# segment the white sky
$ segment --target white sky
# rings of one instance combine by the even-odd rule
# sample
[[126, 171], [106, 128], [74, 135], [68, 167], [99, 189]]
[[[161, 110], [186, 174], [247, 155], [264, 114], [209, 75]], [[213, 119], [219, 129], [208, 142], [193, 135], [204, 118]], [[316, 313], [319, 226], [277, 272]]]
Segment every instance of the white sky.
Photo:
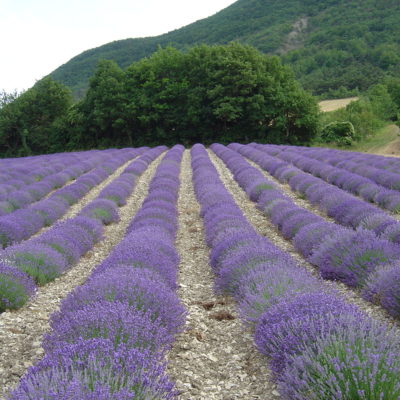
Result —
[[179, 28], [197, 20], [207, 17], [234, 3], [234, 0], [93, 0], [0, 0], [0, 88], [9, 92], [15, 89], [19, 91], [30, 87], [38, 80], [83, 51], [115, 40], [138, 37], [155, 36]]

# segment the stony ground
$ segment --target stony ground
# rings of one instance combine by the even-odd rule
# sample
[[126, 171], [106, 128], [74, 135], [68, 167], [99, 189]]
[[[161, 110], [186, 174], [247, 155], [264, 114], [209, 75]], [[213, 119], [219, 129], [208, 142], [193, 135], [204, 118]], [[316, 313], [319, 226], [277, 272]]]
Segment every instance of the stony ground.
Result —
[[[179, 286], [178, 293], [188, 311], [187, 325], [185, 330], [178, 338], [169, 355], [169, 373], [176, 384], [180, 400], [210, 400], [257, 399], [270, 400], [279, 399], [279, 393], [270, 378], [266, 360], [256, 352], [252, 339], [252, 332], [241, 323], [236, 313], [234, 301], [228, 297], [217, 296], [213, 291], [214, 277], [208, 262], [209, 249], [205, 243], [202, 220], [199, 214], [200, 210], [193, 191], [190, 154], [187, 149], [184, 154], [181, 169], [181, 185], [178, 202], [179, 218], [179, 228], [176, 245], [181, 258], [179, 273]], [[2, 351], [0, 355], [0, 398], [4, 399], [5, 393], [16, 384], [27, 368], [43, 355], [41, 344], [43, 334], [49, 329], [48, 322], [49, 315], [58, 309], [61, 300], [77, 285], [82, 284], [97, 264], [101, 262], [123, 237], [127, 226], [147, 195], [148, 185], [162, 157], [161, 155], [139, 179], [135, 189], [124, 207], [119, 208], [121, 221], [106, 227], [104, 238], [93, 250], [86, 254], [76, 266], [53, 282], [39, 289], [37, 296], [21, 310], [0, 314], [0, 343]], [[312, 274], [317, 275], [316, 269], [302, 258], [288, 241], [284, 239], [269, 221], [246, 196], [222, 162], [209, 150], [210, 156], [223, 182], [245, 215], [261, 235], [265, 236], [294, 257], [301, 268], [305, 268]], [[384, 310], [364, 301], [358, 293], [339, 283], [324, 281], [326, 285], [336, 288], [350, 302], [357, 304], [368, 313], [383, 321], [399, 326]], [[71, 209], [65, 218], [75, 215], [83, 206], [96, 197], [100, 190], [121, 173], [126, 165], [120, 168], [104, 182], [93, 190]], [[301, 199], [286, 185], [282, 185], [263, 170], [264, 175], [279, 185], [282, 190], [300, 205], [323, 216], [320, 212]]]

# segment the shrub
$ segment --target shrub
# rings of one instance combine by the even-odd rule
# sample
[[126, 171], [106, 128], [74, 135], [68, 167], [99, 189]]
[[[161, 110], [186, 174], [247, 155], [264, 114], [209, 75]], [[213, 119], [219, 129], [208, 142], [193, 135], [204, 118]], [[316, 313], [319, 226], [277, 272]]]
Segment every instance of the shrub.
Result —
[[338, 228], [334, 224], [324, 221], [302, 226], [296, 234], [293, 239], [293, 244], [296, 250], [301, 253], [304, 257], [308, 259], [326, 238], [330, 236], [337, 231], [344, 231], [346, 228]]
[[36, 291], [36, 287], [32, 278], [22, 271], [14, 267], [3, 264], [0, 264], [0, 312], [1, 312], [7, 309], [16, 309], [22, 307], [35, 292]]
[[30, 368], [17, 387], [10, 396], [8, 400], [28, 400], [32, 399], [65, 400], [73, 398], [83, 400], [104, 400], [117, 399], [126, 400], [130, 399], [141, 400], [171, 400], [176, 397], [173, 385], [165, 375], [165, 367], [153, 356], [147, 352], [132, 349], [122, 345], [115, 347], [111, 341], [102, 339], [95, 339], [85, 340], [79, 339], [75, 344], [67, 344], [44, 357], [36, 366]]
[[380, 267], [368, 277], [368, 278], [362, 292], [363, 297], [372, 302], [379, 304], [389, 312], [393, 316], [397, 318], [400, 317], [400, 265], [398, 263], [391, 265], [387, 265]]
[[1, 257], [6, 263], [23, 271], [33, 278], [38, 285], [43, 285], [59, 276], [67, 268], [67, 261], [65, 257], [51, 247], [44, 244], [27, 242], [22, 244], [10, 247], [2, 253]]
[[361, 319], [362, 315], [356, 306], [345, 303], [336, 296], [328, 295], [324, 293], [308, 293], [304, 291], [293, 298], [293, 294], [272, 307], [262, 314], [256, 327], [255, 338], [256, 345], [261, 353], [270, 357], [270, 366], [276, 378], [282, 373], [286, 366], [288, 358], [298, 353], [303, 346], [311, 345], [316, 338], [333, 331], [342, 325], [344, 320], [337, 317], [347, 315], [357, 316]]
[[99, 301], [83, 307], [79, 310], [67, 312], [62, 315], [53, 314], [50, 320], [51, 332], [45, 335], [43, 343], [43, 347], [46, 352], [52, 352], [54, 349], [63, 347], [66, 343], [75, 343], [79, 338], [86, 339], [98, 338], [109, 339], [117, 347], [121, 342], [129, 348], [135, 348], [141, 350], [146, 349], [152, 352], [157, 352], [163, 350], [172, 343], [173, 337], [157, 320], [153, 321], [150, 314], [139, 311], [125, 303], [117, 302]]
[[297, 355], [290, 356], [284, 372], [280, 379], [280, 393], [285, 398], [297, 400], [342, 399], [367, 400], [397, 400], [400, 395], [400, 382], [398, 378], [400, 373], [400, 345], [397, 333], [378, 321], [348, 317], [347, 321], [331, 332], [320, 336], [316, 335], [312, 344], [303, 346]]
[[257, 323], [261, 315], [271, 307], [286, 298], [292, 297], [301, 293], [315, 292], [322, 292], [322, 287], [319, 281], [302, 270], [291, 261], [290, 263], [278, 259], [274, 264], [267, 263], [261, 264], [248, 273], [241, 281], [239, 288], [240, 297], [239, 306], [240, 312], [244, 320], [250, 323]]
[[108, 270], [101, 274], [97, 274], [90, 279], [82, 286], [77, 287], [62, 303], [60, 307], [60, 311], [57, 315], [61, 319], [66, 312], [79, 310], [89, 305], [99, 301], [120, 302], [126, 303], [130, 306], [138, 310], [149, 314], [152, 321], [158, 320], [159, 323], [167, 329], [169, 333], [174, 334], [181, 330], [185, 321], [185, 310], [179, 301], [175, 293], [162, 282], [162, 278], [155, 272], [148, 270], [135, 270], [128, 266], [123, 267], [118, 267]]
[[311, 258], [311, 262], [318, 266], [322, 276], [327, 279], [339, 280], [352, 287], [359, 287], [364, 285], [365, 280], [369, 274], [375, 270], [377, 266], [391, 262], [399, 257], [400, 253], [400, 249], [396, 246], [386, 240], [377, 238], [373, 232], [361, 229], [355, 232], [353, 231], [339, 232], [337, 233], [320, 245]]
[[116, 203], [110, 200], [104, 199], [95, 199], [81, 210], [80, 215], [100, 220], [103, 224], [107, 225], [113, 222], [117, 222], [119, 219], [118, 209]]
[[301, 228], [307, 225], [325, 221], [322, 218], [306, 210], [300, 211], [292, 215], [282, 222], [281, 232], [285, 239], [292, 239], [297, 233]]
[[215, 282], [216, 289], [220, 292], [224, 292], [234, 294], [241, 283], [243, 276], [259, 265], [265, 263], [269, 265], [273, 265], [277, 263], [287, 264], [291, 265], [292, 261], [290, 256], [266, 241], [260, 243], [254, 243], [239, 248], [231, 254], [227, 254], [227, 256], [222, 263], [217, 275]]
[[334, 142], [341, 146], [350, 146], [355, 136], [355, 131], [354, 127], [352, 123], [348, 121], [338, 122], [340, 121], [335, 121], [330, 123], [323, 127], [320, 136], [322, 141], [327, 143]]

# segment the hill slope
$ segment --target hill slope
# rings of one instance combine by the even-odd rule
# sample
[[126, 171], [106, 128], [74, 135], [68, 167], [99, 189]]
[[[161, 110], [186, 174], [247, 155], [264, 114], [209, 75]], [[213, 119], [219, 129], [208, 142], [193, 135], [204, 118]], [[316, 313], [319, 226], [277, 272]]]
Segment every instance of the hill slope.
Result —
[[293, 67], [296, 74], [306, 88], [318, 94], [343, 86], [350, 89], [357, 88], [364, 89], [377, 81], [386, 73], [400, 77], [400, 2], [395, 0], [239, 0], [237, 2], [212, 16], [166, 34], [154, 37], [120, 40], [83, 52], [51, 73], [53, 77], [71, 88], [77, 96], [86, 88], [88, 79], [91, 75], [99, 59], [113, 59], [124, 69], [133, 62], [154, 52], [159, 45], [164, 46], [170, 44], [181, 49], [200, 43], [215, 44], [222, 44], [234, 41], [251, 44], [263, 52], [282, 55], [285, 62]]

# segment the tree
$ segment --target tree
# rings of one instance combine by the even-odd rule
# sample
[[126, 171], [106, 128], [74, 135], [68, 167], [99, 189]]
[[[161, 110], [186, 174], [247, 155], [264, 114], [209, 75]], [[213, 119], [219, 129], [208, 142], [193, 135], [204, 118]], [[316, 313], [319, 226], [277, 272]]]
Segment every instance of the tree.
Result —
[[288, 68], [283, 66], [278, 58], [264, 55], [249, 46], [234, 43], [224, 46], [196, 46], [183, 53], [173, 48], [160, 49], [150, 57], [131, 64], [126, 73], [127, 125], [141, 134], [136, 143], [149, 145], [161, 143], [170, 144], [180, 142], [184, 144], [239, 141], [244, 142], [253, 140], [264, 141], [271, 139], [284, 143], [308, 143], [317, 132], [317, 121], [318, 111], [316, 101], [301, 88]]
[[124, 145], [129, 146], [133, 146], [132, 132], [127, 129], [124, 114], [125, 103], [124, 96], [124, 73], [115, 62], [106, 60], [100, 60], [94, 74], [90, 80], [89, 88], [84, 99], [72, 111], [79, 120], [79, 129], [85, 133], [80, 140], [82, 146], [87, 147], [112, 147]]
[[23, 93], [12, 101], [4, 105], [0, 110], [0, 153], [4, 156], [24, 156], [34, 154], [38, 154], [51, 152], [53, 148], [57, 146], [56, 135], [54, 124], [65, 115], [70, 106], [72, 101], [70, 91], [63, 85], [48, 77], [39, 81], [30, 89]]

